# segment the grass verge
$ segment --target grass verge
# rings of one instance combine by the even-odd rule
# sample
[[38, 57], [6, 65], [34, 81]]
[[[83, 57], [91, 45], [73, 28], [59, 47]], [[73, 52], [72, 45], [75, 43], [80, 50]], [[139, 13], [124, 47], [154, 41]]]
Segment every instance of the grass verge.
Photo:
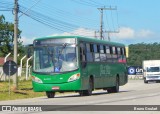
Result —
[[[18, 84], [18, 90], [12, 91], [14, 90], [10, 89], [10, 95], [9, 92], [9, 83], [8, 81], [2, 82], [0, 82], [0, 101], [9, 100], [21, 99], [32, 98], [36, 97], [45, 96], [45, 92], [34, 92], [32, 87], [32, 83], [31, 80], [26, 80], [28, 81], [24, 80], [22, 82], [22, 80], [20, 81], [19, 79]], [[13, 83], [11, 80], [10, 85], [11, 89], [13, 84]]]

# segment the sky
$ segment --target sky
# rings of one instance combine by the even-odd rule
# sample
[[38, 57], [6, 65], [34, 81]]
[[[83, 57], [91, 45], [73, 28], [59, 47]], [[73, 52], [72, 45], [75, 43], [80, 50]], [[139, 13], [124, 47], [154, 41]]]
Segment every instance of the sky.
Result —
[[[107, 41], [109, 36], [111, 41], [116, 42], [123, 43], [127, 45], [132, 44], [140, 43], [144, 42], [145, 43], [149, 43], [160, 42], [160, 12], [159, 14], [160, 9], [159, 4], [160, 4], [160, 0], [18, 0], [19, 6], [19, 29], [22, 30], [21, 37], [21, 41], [22, 39], [24, 45], [32, 43], [35, 38], [43, 37], [47, 36], [64, 35], [77, 35], [91, 37], [95, 37], [95, 30], [96, 32], [96, 36], [99, 37], [100, 25], [100, 10], [97, 8], [106, 8], [108, 9], [103, 11], [103, 23], [104, 39]], [[14, 16], [12, 12], [12, 9], [14, 5], [14, 0], [0, 0], [0, 15], [5, 15], [5, 21], [14, 23]], [[107, 31], [116, 32], [114, 33], [107, 33]], [[108, 10], [110, 8], [113, 10]], [[2, 11], [7, 10], [9, 11]]]

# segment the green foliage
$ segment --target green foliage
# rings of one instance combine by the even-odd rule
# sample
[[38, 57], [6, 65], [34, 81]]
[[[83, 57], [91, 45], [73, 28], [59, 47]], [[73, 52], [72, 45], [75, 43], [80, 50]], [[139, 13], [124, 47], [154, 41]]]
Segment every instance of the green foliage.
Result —
[[[15, 24], [11, 23], [5, 21], [5, 18], [2, 14], [0, 17], [0, 57], [4, 57], [5, 56], [9, 53], [12, 53], [13, 56], [13, 48], [14, 32], [14, 25]], [[18, 28], [18, 53], [22, 54], [23, 52], [24, 54], [22, 42], [20, 40], [21, 37], [20, 36], [21, 32]]]
[[136, 44], [133, 44], [129, 45], [129, 52], [128, 65], [131, 66], [135, 66], [133, 65], [137, 66], [136, 65], [140, 66], [142, 65], [142, 61], [145, 60], [160, 60], [160, 43], [147, 44], [145, 43], [140, 43]]

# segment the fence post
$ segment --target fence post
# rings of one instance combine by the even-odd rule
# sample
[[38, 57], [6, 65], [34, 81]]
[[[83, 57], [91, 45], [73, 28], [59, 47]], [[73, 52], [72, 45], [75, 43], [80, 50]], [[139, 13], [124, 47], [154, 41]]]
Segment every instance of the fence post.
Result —
[[29, 61], [32, 57], [31, 55], [31, 57], [27, 59], [26, 68], [26, 81], [28, 78], [28, 67]]
[[[4, 64], [6, 62], [8, 57], [9, 57], [11, 53], [9, 53], [5, 56], [4, 60]], [[3, 74], [3, 70], [2, 70], [1, 74], [0, 77], [1, 75], [0, 79], [1, 79]], [[6, 81], [6, 77], [4, 77], [4, 81]]]
[[22, 63], [23, 59], [27, 58], [26, 57], [26, 55], [22, 57], [20, 64], [20, 77], [22, 74], [22, 65], [23, 67]]
[[32, 76], [30, 75], [32, 66], [29, 66], [29, 77]]

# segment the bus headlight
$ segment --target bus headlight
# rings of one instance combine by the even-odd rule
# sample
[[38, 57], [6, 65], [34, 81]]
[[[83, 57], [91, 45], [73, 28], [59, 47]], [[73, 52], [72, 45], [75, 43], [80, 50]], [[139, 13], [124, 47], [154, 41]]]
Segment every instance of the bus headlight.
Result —
[[80, 73], [79, 73], [72, 75], [68, 80], [68, 82], [74, 81], [79, 79], [80, 77]]
[[37, 77], [33, 76], [32, 77], [32, 81], [39, 83], [43, 83], [42, 80]]

